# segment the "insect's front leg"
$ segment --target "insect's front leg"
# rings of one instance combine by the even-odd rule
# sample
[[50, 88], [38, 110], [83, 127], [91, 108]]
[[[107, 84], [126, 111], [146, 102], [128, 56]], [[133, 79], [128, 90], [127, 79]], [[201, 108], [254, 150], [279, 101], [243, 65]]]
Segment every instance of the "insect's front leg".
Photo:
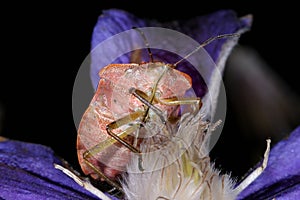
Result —
[[[193, 108], [193, 111], [197, 111], [201, 108], [202, 104], [201, 98], [197, 97], [184, 97], [180, 98], [176, 97], [164, 98], [160, 98], [154, 95], [152, 100], [150, 96], [147, 96], [143, 91], [133, 88], [131, 88], [129, 92], [139, 99], [142, 102], [146, 105], [160, 117], [161, 121], [165, 124], [167, 124], [162, 112], [160, 109], [153, 105], [153, 103], [159, 103], [163, 105], [171, 106], [190, 105], [195, 105], [196, 108]], [[173, 121], [174, 119], [169, 118], [168, 121]]]
[[129, 92], [137, 98], [148, 107], [145, 113], [144, 119], [144, 121], [147, 116], [149, 109], [150, 109], [158, 115], [163, 124], [166, 124], [166, 121], [161, 110], [155, 106], [153, 104], [154, 96], [155, 95], [152, 95], [153, 97], [150, 97], [146, 95], [143, 91], [133, 88], [131, 88], [130, 87]]
[[200, 109], [202, 105], [202, 103], [201, 98], [197, 97], [184, 97], [182, 98], [173, 97], [169, 98], [165, 98], [159, 99], [161, 98], [156, 98], [155, 100], [162, 104], [171, 106], [182, 105], [186, 105], [193, 104], [198, 105], [198, 109]]
[[[184, 97], [180, 98], [176, 97], [172, 97], [168, 98], [155, 98], [155, 102], [156, 101], [163, 105], [172, 106], [189, 105], [191, 105], [192, 110], [191, 111], [192, 113], [197, 112], [199, 111], [202, 106], [202, 103], [201, 98], [197, 97]], [[171, 113], [168, 119], [168, 120], [172, 122], [177, 122], [178, 118], [177, 114], [174, 115], [174, 117]]]
[[[200, 97], [184, 97], [180, 98], [176, 97], [164, 98], [157, 98], [155, 95], [154, 98], [152, 101], [155, 103], [159, 103], [165, 105], [173, 106], [180, 105], [188, 105], [193, 104], [198, 105], [198, 109], [200, 109], [202, 105], [202, 102]], [[146, 95], [143, 91], [134, 88], [130, 88], [130, 92], [145, 104], [157, 114], [161, 114], [161, 111], [150, 102], [150, 97]]]

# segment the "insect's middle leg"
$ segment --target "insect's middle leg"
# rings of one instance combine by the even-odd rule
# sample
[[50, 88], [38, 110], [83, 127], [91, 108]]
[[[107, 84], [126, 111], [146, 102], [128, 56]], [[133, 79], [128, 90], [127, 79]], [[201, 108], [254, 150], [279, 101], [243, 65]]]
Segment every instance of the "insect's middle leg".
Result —
[[116, 129], [126, 124], [127, 124], [141, 116], [144, 112], [139, 110], [139, 111], [134, 112], [124, 117], [112, 122], [106, 126], [107, 133], [111, 136], [107, 139], [101, 142], [94, 146], [90, 149], [86, 151], [83, 155], [84, 158], [87, 158], [102, 151], [117, 142], [119, 142], [129, 149], [130, 150], [135, 153], [140, 153], [139, 150], [134, 147], [126, 141], [123, 139], [127, 136], [137, 130], [140, 126], [139, 124], [133, 124], [129, 127], [123, 131], [119, 133], [114, 133], [112, 130]]
[[[123, 125], [127, 124], [141, 116], [144, 113], [141, 111], [136, 111], [107, 125], [107, 129], [106, 127], [107, 132], [111, 137], [99, 143], [83, 153], [83, 158], [87, 165], [92, 169], [103, 179], [111, 185], [116, 188], [120, 191], [122, 191], [121, 187], [119, 185], [109, 178], [100, 170], [92, 163], [89, 160], [90, 157], [97, 154], [98, 153], [109, 147], [117, 142], [119, 142], [129, 149], [131, 151], [135, 153], [140, 153], [140, 151], [133, 146], [131, 144], [124, 140], [125, 137], [137, 130], [140, 126], [139, 124], [133, 124], [128, 128], [121, 132], [116, 134], [111, 130], [118, 128]], [[139, 167], [142, 171], [143, 170], [142, 166], [142, 162], [141, 158], [139, 158], [140, 162], [139, 163]]]
[[[144, 111], [140, 110], [137, 111], [132, 113], [109, 124], [106, 127], [107, 132], [110, 136], [123, 145], [131, 151], [135, 153], [140, 153], [140, 151], [131, 144], [124, 140], [124, 138], [135, 131], [139, 128], [140, 128], [140, 124], [139, 123], [129, 123], [131, 122], [142, 116], [144, 113]], [[128, 125], [130, 124], [130, 127], [129, 127], [123, 131], [117, 134], [113, 132], [113, 130], [127, 124]]]

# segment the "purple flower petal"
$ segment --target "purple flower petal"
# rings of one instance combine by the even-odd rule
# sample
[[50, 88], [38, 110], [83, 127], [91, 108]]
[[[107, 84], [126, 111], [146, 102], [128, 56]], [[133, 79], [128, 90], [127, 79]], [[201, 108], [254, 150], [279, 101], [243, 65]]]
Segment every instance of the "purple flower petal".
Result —
[[275, 198], [279, 200], [280, 199], [299, 199], [300, 195], [300, 130], [300, 126], [297, 129], [293, 131], [288, 139], [283, 140], [273, 147], [270, 153], [269, 160], [267, 167], [261, 175], [243, 191], [239, 194], [239, 199], [271, 199]]
[[86, 199], [99, 199], [87, 191], [62, 172], [54, 168], [53, 163], [61, 164], [61, 160], [56, 157], [51, 149], [45, 146], [41, 145], [9, 140], [0, 142], [0, 198], [8, 200], [11, 199]]
[[[163, 25], [169, 28], [174, 29], [188, 35], [196, 40], [197, 42], [202, 43], [209, 38], [213, 36], [230, 33], [235, 33], [241, 30], [250, 28], [252, 21], [251, 17], [245, 17], [239, 18], [234, 11], [230, 10], [222, 10], [215, 12], [205, 16], [200, 16], [190, 20], [182, 20], [178, 21], [173, 25], [168, 23]], [[222, 47], [227, 40], [218, 40], [204, 47], [209, 54], [215, 62], [219, 62], [218, 61]]]
[[[104, 10], [102, 15], [99, 18], [97, 23], [94, 28], [92, 39], [92, 49], [105, 40], [119, 33], [133, 28], [134, 27], [162, 27], [176, 30], [191, 37], [200, 44], [211, 37], [216, 36], [221, 34], [239, 32], [239, 31], [248, 29], [251, 25], [251, 18], [238, 18], [235, 12], [228, 10], [222, 10], [206, 16], [200, 16], [190, 20], [172, 21], [174, 22], [163, 23], [153, 20], [149, 20], [141, 19], [123, 10], [112, 9], [110, 10]], [[194, 68], [182, 63], [178, 67], [178, 69], [192, 76], [194, 88], [197, 96], [203, 97], [207, 90], [206, 85], [202, 77], [198, 76]], [[94, 88], [96, 88], [99, 81], [99, 77], [98, 74], [99, 70], [108, 64], [104, 58], [103, 60], [103, 55], [97, 55], [96, 53], [91, 55], [91, 77]], [[214, 42], [206, 46], [205, 48], [214, 61], [218, 64], [222, 59], [222, 61], [226, 60], [228, 54], [226, 53], [221, 54], [222, 48], [227, 40], [223, 39]], [[174, 63], [179, 60], [179, 57], [172, 55], [168, 52], [152, 50], [154, 57], [158, 60], [170, 63]], [[105, 50], [105, 55], [109, 55], [114, 53], [119, 49], [121, 45], [125, 45], [127, 41], [123, 41], [122, 44], [115, 44], [115, 46], [111, 46]], [[130, 63], [130, 57], [128, 53], [127, 55], [122, 56], [115, 60], [115, 63]], [[144, 54], [142, 55], [143, 61], [149, 61], [148, 55]], [[211, 68], [207, 76], [211, 76], [213, 68]], [[232, 45], [227, 50], [229, 52], [234, 45]], [[190, 50], [190, 52], [195, 49], [194, 48]], [[221, 55], [226, 57], [221, 58]]]

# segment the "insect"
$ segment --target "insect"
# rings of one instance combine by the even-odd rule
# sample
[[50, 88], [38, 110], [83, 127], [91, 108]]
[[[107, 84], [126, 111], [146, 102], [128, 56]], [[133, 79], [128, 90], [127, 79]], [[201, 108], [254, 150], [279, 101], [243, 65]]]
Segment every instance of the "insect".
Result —
[[[118, 177], [126, 168], [132, 154], [130, 152], [140, 155], [139, 145], [142, 141], [149, 138], [149, 133], [153, 133], [154, 137], [163, 136], [171, 132], [169, 124], [176, 124], [182, 113], [181, 105], [190, 105], [188, 111], [201, 109], [201, 99], [198, 97], [185, 97], [185, 93], [192, 87], [192, 80], [190, 76], [180, 71], [176, 70], [176, 66], [185, 59], [197, 51], [211, 42], [217, 39], [240, 36], [237, 34], [225, 34], [210, 38], [185, 57], [174, 64], [169, 64], [161, 62], [155, 62], [146, 39], [141, 31], [142, 36], [147, 45], [150, 58], [150, 62], [138, 64], [133, 63], [127, 64], [111, 64], [102, 69], [99, 73], [100, 79], [97, 90], [82, 118], [78, 129], [77, 146], [77, 151], [79, 162], [84, 173], [95, 179], [107, 182], [115, 188], [122, 191], [122, 189], [117, 182]], [[143, 162], [142, 157], [139, 157], [138, 167], [140, 171], [143, 171]], [[157, 126], [154, 124], [162, 124], [162, 126]]]

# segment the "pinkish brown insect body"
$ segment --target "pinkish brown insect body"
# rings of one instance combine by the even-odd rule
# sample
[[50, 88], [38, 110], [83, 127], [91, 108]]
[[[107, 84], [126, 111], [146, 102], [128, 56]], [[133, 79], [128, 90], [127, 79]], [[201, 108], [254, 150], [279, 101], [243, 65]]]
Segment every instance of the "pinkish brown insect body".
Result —
[[[89, 106], [85, 112], [79, 125], [77, 143], [77, 150], [79, 162], [83, 171], [87, 175], [91, 175], [94, 179], [107, 180], [105, 181], [114, 180], [124, 170], [130, 158], [130, 151], [138, 153], [138, 144], [144, 139], [134, 139], [139, 136], [147, 137], [143, 131], [140, 125], [144, 123], [152, 122], [156, 120], [161, 120], [159, 115], [163, 115], [165, 120], [178, 117], [180, 100], [184, 98], [186, 91], [190, 89], [192, 85], [190, 76], [171, 67], [170, 65], [159, 62], [151, 62], [142, 64], [111, 64], [102, 69], [99, 74], [101, 78], [96, 92]], [[133, 148], [131, 149], [114, 139], [109, 132], [111, 126], [111, 131], [119, 138]], [[151, 109], [134, 95], [133, 91], [137, 92], [139, 96], [146, 100], [150, 105], [156, 107]], [[200, 103], [200, 99], [194, 98], [192, 103]], [[159, 113], [154, 110], [157, 109]], [[122, 135], [125, 131], [127, 133]]]
[[[188, 112], [198, 111], [201, 107], [201, 100], [197, 97], [185, 97], [186, 92], [192, 88], [192, 81], [190, 76], [175, 69], [178, 63], [187, 58], [198, 50], [216, 39], [240, 36], [238, 34], [225, 34], [210, 38], [199, 46], [199, 47], [173, 65], [160, 62], [154, 62], [149, 47], [147, 48], [152, 62], [139, 64], [111, 64], [102, 69], [99, 74], [100, 79], [97, 90], [89, 106], [85, 112], [81, 120], [78, 131], [77, 144], [77, 151], [79, 162], [84, 173], [95, 179], [99, 179], [107, 182], [122, 192], [122, 187], [115, 183], [116, 178], [124, 171], [133, 153], [139, 154], [139, 164], [138, 168], [143, 171], [141, 152], [139, 150], [139, 144], [144, 141], [148, 141], [149, 137], [159, 146], [155, 141], [161, 141], [156, 137], [167, 136], [171, 133], [169, 124], [179, 119], [182, 111], [180, 106], [185, 104], [190, 105]], [[148, 44], [145, 37], [141, 31], [146, 44]], [[157, 124], [164, 125], [164, 127], [157, 127]]]

